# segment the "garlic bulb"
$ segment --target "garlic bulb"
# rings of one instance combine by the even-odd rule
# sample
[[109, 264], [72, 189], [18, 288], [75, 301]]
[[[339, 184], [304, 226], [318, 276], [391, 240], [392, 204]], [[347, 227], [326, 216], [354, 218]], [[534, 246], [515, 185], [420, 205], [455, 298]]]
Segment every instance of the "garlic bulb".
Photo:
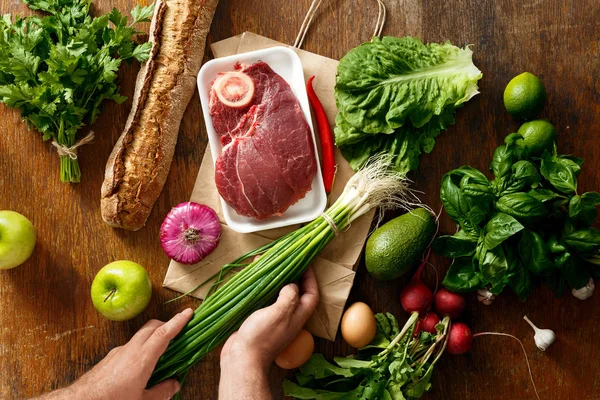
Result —
[[527, 316], [524, 316], [525, 321], [534, 329], [535, 333], [534, 338], [536, 345], [540, 350], [544, 351], [551, 346], [554, 342], [556, 338], [555, 334], [552, 330], [548, 329], [539, 329], [536, 325], [531, 322]]
[[485, 305], [491, 305], [496, 296], [492, 293], [490, 292], [488, 288], [477, 289], [477, 300]]
[[592, 277], [589, 281], [584, 287], [577, 289], [572, 289], [572, 293], [574, 297], [581, 300], [585, 300], [592, 296], [595, 288], [595, 285]]

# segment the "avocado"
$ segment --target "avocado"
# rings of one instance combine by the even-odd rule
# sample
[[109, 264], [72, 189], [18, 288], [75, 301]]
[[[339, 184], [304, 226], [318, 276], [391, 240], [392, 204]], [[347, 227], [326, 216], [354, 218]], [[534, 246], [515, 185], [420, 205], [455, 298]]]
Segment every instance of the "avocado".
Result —
[[385, 281], [395, 279], [404, 275], [417, 263], [434, 236], [436, 231], [436, 221], [429, 211], [423, 208], [417, 208], [388, 222], [374, 231], [367, 242], [365, 252], [366, 269], [376, 279]]

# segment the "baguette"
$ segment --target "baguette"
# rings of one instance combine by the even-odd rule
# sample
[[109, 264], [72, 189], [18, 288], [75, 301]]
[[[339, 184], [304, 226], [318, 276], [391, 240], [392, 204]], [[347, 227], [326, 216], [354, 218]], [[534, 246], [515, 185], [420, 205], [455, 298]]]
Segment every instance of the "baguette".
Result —
[[174, 153], [182, 117], [196, 86], [196, 78], [202, 62], [206, 39], [218, 0], [157, 0], [148, 38], [152, 43], [149, 60], [142, 66], [137, 78], [132, 107], [124, 130], [118, 140], [107, 162], [101, 193], [101, 211], [103, 220], [110, 226], [135, 231], [143, 227], [166, 181]]

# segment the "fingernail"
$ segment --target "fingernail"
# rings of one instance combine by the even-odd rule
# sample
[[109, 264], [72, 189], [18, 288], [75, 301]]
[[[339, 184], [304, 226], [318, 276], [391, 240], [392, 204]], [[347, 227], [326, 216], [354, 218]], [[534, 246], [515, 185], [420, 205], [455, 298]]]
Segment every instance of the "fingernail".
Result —
[[191, 316], [193, 314], [193, 310], [190, 308], [188, 308], [183, 311], [182, 312], [181, 314], [185, 316]]
[[181, 384], [177, 381], [175, 381], [174, 386], [174, 392], [175, 394], [179, 392], [181, 389]]

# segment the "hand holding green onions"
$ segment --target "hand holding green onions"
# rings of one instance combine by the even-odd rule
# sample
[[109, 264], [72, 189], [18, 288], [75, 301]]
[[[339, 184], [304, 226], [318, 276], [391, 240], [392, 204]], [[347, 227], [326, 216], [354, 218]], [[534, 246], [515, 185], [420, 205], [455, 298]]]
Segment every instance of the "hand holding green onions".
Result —
[[[302, 347], [286, 353], [280, 354], [298, 335], [316, 308], [319, 298], [318, 285], [313, 271], [310, 267], [302, 276], [300, 285], [288, 284], [282, 288], [274, 304], [270, 306], [255, 312], [242, 324], [238, 331], [229, 337], [222, 349], [220, 358], [221, 374], [219, 389], [219, 398], [225, 399], [244, 398], [272, 398], [270, 383], [268, 377], [269, 371], [274, 362], [282, 358], [290, 363], [301, 357], [306, 357], [300, 363], [304, 362], [311, 356], [313, 348]], [[312, 336], [308, 335], [312, 341]]]

